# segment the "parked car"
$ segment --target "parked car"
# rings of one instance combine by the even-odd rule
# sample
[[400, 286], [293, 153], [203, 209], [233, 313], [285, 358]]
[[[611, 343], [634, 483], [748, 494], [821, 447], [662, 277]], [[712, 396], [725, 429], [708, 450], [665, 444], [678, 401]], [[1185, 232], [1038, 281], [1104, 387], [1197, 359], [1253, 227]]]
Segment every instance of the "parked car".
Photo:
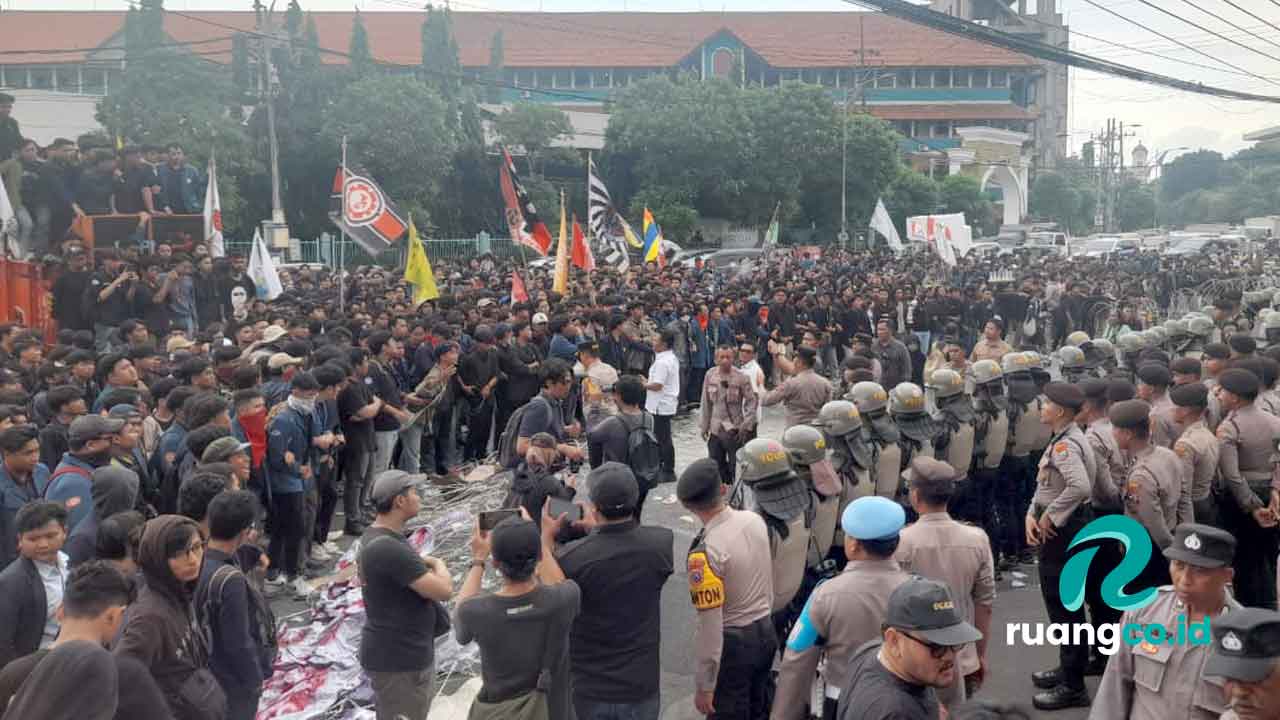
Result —
[[716, 251], [704, 257], [704, 263], [711, 262], [717, 267], [728, 267], [737, 265], [744, 261], [754, 261], [763, 256], [764, 250], [760, 248], [741, 248]]
[[1125, 238], [1109, 236], [1104, 236], [1089, 240], [1084, 247], [1083, 256], [1090, 258], [1105, 258], [1113, 256], [1123, 256], [1135, 254], [1139, 251], [1139, 241], [1133, 238]]
[[1166, 247], [1163, 254], [1171, 257], [1222, 253], [1231, 250], [1231, 244], [1223, 239], [1206, 236], [1190, 236], [1171, 241]]

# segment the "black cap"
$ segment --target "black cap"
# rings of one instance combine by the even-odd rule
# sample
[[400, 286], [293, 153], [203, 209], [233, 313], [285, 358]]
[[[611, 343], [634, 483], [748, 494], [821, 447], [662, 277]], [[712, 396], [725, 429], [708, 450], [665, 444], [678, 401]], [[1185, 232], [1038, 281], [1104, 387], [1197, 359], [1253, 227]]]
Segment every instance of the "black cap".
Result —
[[1257, 344], [1254, 338], [1243, 334], [1234, 334], [1229, 337], [1228, 342], [1229, 348], [1239, 354], [1251, 354], [1257, 351]]
[[1212, 359], [1225, 360], [1230, 358], [1230, 349], [1225, 343], [1210, 343], [1205, 345], [1203, 352], [1204, 357]]
[[1195, 382], [1172, 387], [1169, 392], [1169, 397], [1174, 404], [1181, 407], [1188, 407], [1203, 408], [1208, 406], [1208, 389], [1203, 383]]
[[491, 551], [495, 561], [509, 567], [516, 567], [535, 562], [541, 556], [541, 536], [537, 525], [531, 521], [520, 518], [509, 518], [499, 523], [492, 532], [491, 543]]
[[1230, 612], [1219, 618], [1215, 617], [1212, 624], [1214, 640], [1213, 648], [1203, 672], [1206, 676], [1227, 678], [1252, 683], [1261, 682], [1271, 674], [1276, 659], [1280, 657], [1280, 614], [1273, 610], [1256, 608], [1243, 608]]
[[676, 494], [679, 500], [683, 503], [701, 504], [710, 502], [720, 491], [721, 480], [717, 464], [710, 458], [702, 458], [691, 463], [683, 472], [677, 482]]
[[591, 470], [587, 478], [588, 496], [593, 505], [612, 516], [623, 512], [634, 510], [639, 498], [638, 484], [632, 469], [626, 465], [618, 462], [606, 462]]
[[1097, 378], [1087, 378], [1077, 383], [1077, 386], [1088, 400], [1107, 402], [1107, 395], [1109, 385], [1107, 381]]
[[957, 474], [954, 468], [946, 462], [927, 457], [916, 457], [911, 462], [908, 468], [902, 472], [902, 477], [907, 483], [909, 488], [916, 488], [927, 489], [933, 494], [944, 492], [951, 493], [954, 489], [957, 478]]
[[1084, 404], [1085, 396], [1079, 387], [1063, 382], [1050, 382], [1044, 386], [1044, 393], [1052, 403], [1072, 411], [1079, 411]]
[[1166, 387], [1170, 384], [1172, 379], [1171, 374], [1168, 368], [1162, 365], [1154, 363], [1147, 363], [1138, 368], [1137, 375], [1140, 381], [1144, 384], [1156, 387]]
[[1132, 383], [1126, 380], [1109, 380], [1107, 394], [1108, 400], [1113, 403], [1133, 399], [1136, 395], [1136, 388]]
[[1183, 523], [1175, 528], [1173, 541], [1164, 551], [1165, 557], [1171, 560], [1177, 560], [1187, 564], [1205, 568], [1219, 568], [1229, 566], [1232, 561], [1236, 546], [1236, 539], [1230, 533], [1209, 525], [1190, 523]]
[[1109, 419], [1114, 427], [1122, 429], [1130, 429], [1146, 425], [1149, 421], [1150, 405], [1143, 400], [1127, 400], [1113, 404], [1109, 411]]
[[1224, 389], [1236, 395], [1250, 399], [1256, 398], [1260, 388], [1260, 382], [1257, 376], [1247, 370], [1236, 368], [1225, 370], [1218, 378], [1219, 385]]
[[597, 357], [600, 355], [600, 347], [598, 342], [594, 340], [583, 340], [577, 344], [577, 352], [586, 352]]
[[1175, 360], [1171, 363], [1170, 368], [1171, 372], [1175, 374], [1192, 375], [1200, 376], [1202, 369], [1200, 361], [1194, 358], [1188, 357], [1183, 357]]
[[908, 630], [933, 644], [948, 646], [957, 646], [979, 641], [983, 634], [962, 618], [945, 584], [917, 576], [913, 576], [901, 584], [891, 593], [884, 625], [902, 630]]

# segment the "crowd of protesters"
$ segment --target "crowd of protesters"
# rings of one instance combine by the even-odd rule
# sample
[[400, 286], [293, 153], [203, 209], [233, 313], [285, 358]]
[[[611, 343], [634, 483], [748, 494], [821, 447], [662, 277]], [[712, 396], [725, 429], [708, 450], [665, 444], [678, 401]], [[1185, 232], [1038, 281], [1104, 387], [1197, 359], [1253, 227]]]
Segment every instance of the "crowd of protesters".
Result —
[[[1234, 562], [1240, 602], [1274, 609], [1277, 495], [1249, 488], [1273, 469], [1248, 432], [1280, 423], [1252, 411], [1271, 397], [1280, 367], [1257, 348], [1279, 344], [1262, 299], [1229, 289], [1256, 282], [1257, 268], [1241, 256], [1195, 265], [1160, 259], [1126, 263], [1012, 256], [945, 267], [934, 258], [824, 249], [821, 258], [778, 250], [767, 261], [722, 268], [699, 262], [577, 274], [568, 293], [551, 293], [548, 275], [493, 256], [435, 264], [441, 298], [416, 306], [399, 274], [380, 268], [285, 273], [286, 293], [261, 301], [240, 257], [212, 258], [207, 248], [94, 249], [57, 234], [51, 291], [57, 330], [0, 324], [0, 706], [4, 718], [252, 718], [275, 651], [272, 599], [306, 598], [340, 551], [340, 537], [358, 538], [367, 613], [359, 660], [371, 678], [378, 717], [424, 718], [435, 693], [433, 641], [452, 624], [457, 640], [480, 645], [483, 686], [473, 713], [502, 718], [540, 686], [552, 718], [658, 717], [661, 588], [676, 568], [671, 531], [641, 523], [647, 493], [671, 481], [681, 503], [705, 526], [687, 560], [695, 611], [695, 709], [714, 718], [803, 717], [821, 657], [828, 702], [809, 708], [815, 717], [932, 717], [1001, 711], [961, 704], [982, 686], [994, 578], [1040, 550], [1043, 576], [1052, 539], [1104, 510], [1138, 518], [1160, 550], [1150, 576], [1165, 582], [1199, 571], [1210, 588], [1177, 598], [1207, 612], [1235, 608], [1219, 569]], [[404, 524], [419, 514], [422, 475], [445, 485], [495, 456], [517, 517], [474, 533], [471, 568], [458, 588], [441, 560], [417, 555], [404, 541]], [[1086, 704], [1082, 674], [1107, 672], [1094, 713], [1103, 718], [1138, 694], [1131, 669], [1074, 647], [1058, 669], [1036, 675], [1043, 710]], [[707, 451], [677, 478], [672, 420], [693, 412]], [[1202, 437], [1182, 435], [1209, 417], [1228, 463], [1209, 462], [1204, 488], [1190, 483]], [[1222, 280], [1214, 310], [1185, 320], [1172, 310], [1180, 290]], [[1147, 411], [1174, 463], [1192, 456], [1186, 484], [1148, 465]], [[813, 592], [809, 543], [844, 572]], [[788, 429], [781, 439], [759, 437], [763, 407], [782, 405]], [[166, 181], [144, 181], [147, 212], [173, 208]], [[1051, 383], [1040, 353], [1058, 348], [1064, 383]], [[1116, 430], [1095, 442], [1071, 428], [1109, 420]], [[522, 271], [529, 298], [510, 298], [511, 271]], [[577, 520], [549, 508], [562, 499], [585, 506]], [[122, 180], [104, 163], [96, 172], [128, 190], [129, 151]], [[1148, 482], [1161, 490], [1158, 514], [1143, 504]], [[1207, 700], [1225, 709], [1241, 679]], [[492, 594], [481, 583], [491, 563], [502, 581]], [[585, 465], [576, 489], [559, 471]], [[1046, 589], [1049, 617], [1069, 617]], [[1059, 502], [1059, 479], [1082, 496]]]

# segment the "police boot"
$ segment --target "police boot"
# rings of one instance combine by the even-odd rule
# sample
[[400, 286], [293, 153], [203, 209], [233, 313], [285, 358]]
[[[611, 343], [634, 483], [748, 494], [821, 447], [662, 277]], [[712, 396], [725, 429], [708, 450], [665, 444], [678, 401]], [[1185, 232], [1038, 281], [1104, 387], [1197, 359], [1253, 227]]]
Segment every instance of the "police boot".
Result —
[[1049, 690], [1033, 695], [1033, 705], [1037, 710], [1050, 711], [1075, 707], [1087, 707], [1092, 703], [1086, 688], [1075, 689], [1061, 684]]
[[1061, 685], [1064, 677], [1060, 667], [1056, 667], [1048, 670], [1033, 672], [1032, 677], [1033, 683], [1036, 688], [1043, 689], [1051, 689]]

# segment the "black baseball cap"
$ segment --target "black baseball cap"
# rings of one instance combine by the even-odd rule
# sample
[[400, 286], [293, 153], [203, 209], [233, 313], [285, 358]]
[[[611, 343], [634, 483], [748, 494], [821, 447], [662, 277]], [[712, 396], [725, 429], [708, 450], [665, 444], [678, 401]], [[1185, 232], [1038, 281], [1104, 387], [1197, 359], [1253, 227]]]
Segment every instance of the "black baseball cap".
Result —
[[936, 645], [955, 646], [976, 642], [983, 637], [982, 633], [963, 619], [958, 611], [945, 584], [914, 575], [895, 589], [890, 596], [885, 624], [892, 628], [911, 631], [925, 640]]
[[590, 471], [587, 480], [589, 490], [588, 495], [591, 502], [597, 508], [612, 515], [632, 510], [636, 507], [639, 499], [638, 483], [631, 468], [619, 462], [607, 462]]
[[1230, 612], [1219, 618], [1215, 618], [1212, 627], [1214, 639], [1213, 649], [1203, 671], [1203, 675], [1254, 683], [1259, 682], [1269, 677], [1280, 654], [1280, 613], [1273, 610], [1256, 608], [1243, 608]]
[[541, 554], [541, 536], [538, 526], [531, 521], [520, 518], [509, 518], [499, 523], [492, 532], [491, 541], [491, 552], [494, 560], [507, 566], [518, 566], [537, 559]]
[[1231, 565], [1236, 546], [1236, 540], [1230, 533], [1208, 525], [1193, 523], [1183, 523], [1175, 528], [1173, 542], [1164, 550], [1165, 558], [1172, 560], [1177, 560], [1187, 564], [1205, 568], [1219, 568]]

